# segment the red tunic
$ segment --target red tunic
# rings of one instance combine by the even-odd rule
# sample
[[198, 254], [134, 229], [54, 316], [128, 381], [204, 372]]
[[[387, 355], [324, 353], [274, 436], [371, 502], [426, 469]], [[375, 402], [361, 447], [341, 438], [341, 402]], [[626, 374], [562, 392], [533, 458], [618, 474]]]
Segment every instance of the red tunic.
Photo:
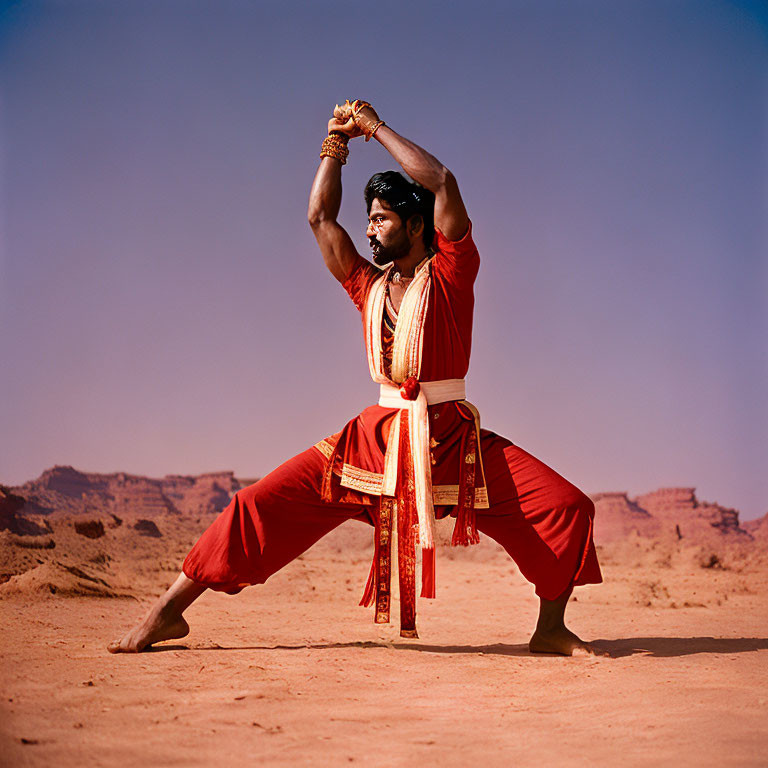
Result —
[[[428, 313], [425, 322], [420, 381], [465, 378], [469, 367], [474, 303], [473, 285], [479, 268], [479, 254], [471, 237], [471, 224], [464, 238], [451, 242], [437, 229], [433, 243], [432, 274]], [[377, 496], [365, 491], [381, 480], [390, 425], [399, 410], [373, 405], [348, 422], [342, 430], [317, 444], [327, 458], [338, 441], [332, 500], [371, 505]], [[444, 517], [454, 505], [442, 503], [457, 494], [462, 442], [474, 424], [474, 415], [457, 401], [428, 406], [432, 442], [432, 477], [436, 517]], [[370, 287], [382, 273], [370, 262], [359, 255], [342, 286], [362, 313]], [[475, 486], [484, 490], [483, 472], [476, 472]], [[341, 484], [341, 470], [345, 470], [345, 488]]]

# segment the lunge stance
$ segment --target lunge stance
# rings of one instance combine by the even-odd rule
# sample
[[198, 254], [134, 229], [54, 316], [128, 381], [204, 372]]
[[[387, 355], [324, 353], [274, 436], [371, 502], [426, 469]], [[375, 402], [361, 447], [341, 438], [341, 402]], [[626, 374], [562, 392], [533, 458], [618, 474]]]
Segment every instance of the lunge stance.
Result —
[[[344, 428], [294, 457], [256, 483], [239, 491], [185, 558], [182, 574], [138, 625], [108, 647], [111, 652], [136, 652], [162, 640], [183, 637], [190, 631], [182, 612], [208, 588], [232, 594], [264, 581], [341, 523], [354, 517], [373, 525], [375, 554], [361, 604], [374, 606], [376, 623], [389, 623], [392, 579], [399, 579], [401, 636], [416, 637], [416, 588], [424, 598], [436, 596], [434, 519], [455, 516], [452, 545], [477, 544], [481, 532], [500, 542], [535, 588], [540, 601], [539, 620], [529, 643], [530, 651], [566, 654], [596, 652], [564, 626], [564, 611], [574, 586], [602, 581], [592, 537], [594, 505], [587, 496], [553, 470], [509, 440], [480, 427], [478, 410], [466, 400], [464, 382], [469, 363], [474, 302], [473, 285], [480, 265], [470, 222], [454, 176], [435, 157], [389, 128], [367, 102], [357, 101], [335, 108], [310, 195], [308, 218], [327, 266], [360, 310], [371, 376], [380, 388], [379, 401], [348, 422]], [[349, 141], [362, 136], [379, 141], [415, 183], [392, 171], [373, 175], [364, 190], [373, 263], [362, 257], [337, 221], [342, 195], [341, 170], [349, 154]]]

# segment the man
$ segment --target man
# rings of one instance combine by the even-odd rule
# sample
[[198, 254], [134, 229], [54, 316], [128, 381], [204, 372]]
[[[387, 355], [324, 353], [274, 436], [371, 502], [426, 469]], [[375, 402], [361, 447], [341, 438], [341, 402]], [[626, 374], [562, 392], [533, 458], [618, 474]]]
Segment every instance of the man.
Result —
[[[401, 635], [416, 637], [416, 584], [420, 580], [422, 597], [435, 597], [435, 518], [456, 516], [452, 544], [476, 544], [482, 531], [501, 543], [536, 590], [540, 600], [539, 620], [529, 643], [530, 651], [566, 654], [597, 652], [565, 627], [564, 612], [573, 586], [602, 581], [592, 538], [593, 503], [576, 487], [510, 441], [479, 427], [479, 412], [465, 399], [464, 381], [470, 358], [474, 283], [480, 259], [472, 239], [471, 225], [454, 176], [434, 157], [387, 126], [367, 102], [357, 101], [335, 108], [310, 195], [308, 218], [327, 266], [361, 311], [371, 376], [380, 386], [380, 403], [367, 408], [341, 430], [283, 464], [260, 481], [240, 491], [188, 554], [178, 579], [138, 625], [108, 647], [111, 652], [136, 652], [162, 640], [184, 637], [189, 630], [182, 612], [207, 588], [233, 593], [265, 580], [345, 520], [359, 518], [374, 525], [374, 559], [361, 604], [375, 605], [375, 621], [389, 622], [393, 577], [399, 579]], [[341, 169], [349, 153], [348, 142], [360, 136], [380, 142], [416, 184], [394, 171], [375, 175], [366, 186], [367, 231], [375, 266], [358, 254], [347, 232], [337, 222], [341, 199]]]

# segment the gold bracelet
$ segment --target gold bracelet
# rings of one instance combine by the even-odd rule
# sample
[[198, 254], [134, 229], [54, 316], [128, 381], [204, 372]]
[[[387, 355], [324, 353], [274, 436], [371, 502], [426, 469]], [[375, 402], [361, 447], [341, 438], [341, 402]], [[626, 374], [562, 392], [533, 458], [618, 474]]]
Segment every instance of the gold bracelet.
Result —
[[362, 100], [356, 100], [350, 104], [352, 112], [353, 118], [362, 108], [367, 106], [373, 110], [372, 106], [369, 102]]
[[340, 161], [342, 165], [346, 163], [349, 152], [347, 145], [350, 138], [344, 134], [333, 132], [324, 139], [321, 149], [320, 157], [331, 157]]
[[[369, 102], [361, 100], [355, 100], [351, 105], [352, 117], [355, 124], [365, 136], [365, 140], [368, 141], [372, 138], [376, 131], [384, 122], [378, 116], [375, 110]], [[368, 107], [373, 113], [375, 117], [374, 120], [361, 114], [362, 109]]]
[[376, 132], [381, 126], [386, 125], [385, 121], [380, 120], [370, 129], [370, 134], [366, 135], [365, 141], [369, 141], [370, 139], [374, 137]]

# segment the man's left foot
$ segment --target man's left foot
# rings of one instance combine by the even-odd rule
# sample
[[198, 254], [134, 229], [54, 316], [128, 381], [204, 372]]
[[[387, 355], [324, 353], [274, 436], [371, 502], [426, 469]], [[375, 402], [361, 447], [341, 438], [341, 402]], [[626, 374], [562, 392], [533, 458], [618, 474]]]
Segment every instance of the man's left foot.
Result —
[[583, 641], [576, 635], [565, 627], [565, 625], [551, 630], [537, 628], [529, 642], [529, 650], [533, 653], [551, 653], [569, 656], [609, 656], [607, 652]]

